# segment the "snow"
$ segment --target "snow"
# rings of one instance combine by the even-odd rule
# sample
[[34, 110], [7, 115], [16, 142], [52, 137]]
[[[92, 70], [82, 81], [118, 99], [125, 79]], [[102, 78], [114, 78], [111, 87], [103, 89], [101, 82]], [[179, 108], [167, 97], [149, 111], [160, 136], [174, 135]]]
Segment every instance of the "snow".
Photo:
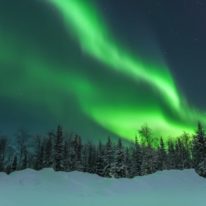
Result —
[[198, 176], [193, 170], [175, 171], [177, 170], [158, 172], [154, 174], [142, 177], [137, 177], [133, 179], [115, 179], [103, 178], [96, 175], [89, 174], [78, 172], [73, 172], [69, 173], [63, 172], [55, 172], [51, 169], [45, 169], [41, 171], [35, 171], [27, 168], [26, 170], [13, 173], [9, 176], [3, 173], [0, 173], [0, 206], [81, 206], [153, 206], [206, 206], [206, 180]]

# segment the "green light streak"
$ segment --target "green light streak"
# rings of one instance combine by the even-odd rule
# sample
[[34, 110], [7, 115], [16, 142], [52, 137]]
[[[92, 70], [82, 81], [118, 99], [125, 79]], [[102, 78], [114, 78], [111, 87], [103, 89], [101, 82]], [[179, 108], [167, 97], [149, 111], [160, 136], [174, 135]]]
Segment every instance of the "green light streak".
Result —
[[87, 53], [101, 61], [111, 67], [107, 68], [118, 70], [119, 72], [123, 72], [131, 77], [136, 79], [139, 81], [140, 79], [146, 81], [157, 88], [162, 94], [168, 102], [172, 108], [179, 110], [181, 101], [171, 76], [167, 68], [157, 68], [154, 65], [150, 66], [140, 60], [136, 57], [132, 57], [132, 55], [128, 54], [124, 49], [119, 47], [111, 37], [104, 23], [96, 12], [95, 8], [90, 5], [88, 1], [74, 0], [60, 0], [50, 0], [59, 10], [64, 19], [65, 23], [69, 30], [72, 28], [74, 34], [78, 39], [82, 47]]
[[145, 122], [146, 122], [158, 131], [164, 131], [168, 134], [175, 135], [180, 134], [180, 130], [191, 132], [191, 122], [193, 123], [198, 119], [203, 119], [202, 115], [200, 115], [190, 109], [184, 100], [177, 91], [176, 87], [171, 74], [166, 66], [151, 65], [128, 53], [125, 49], [121, 48], [112, 37], [102, 18], [98, 14], [99, 12], [91, 4], [91, 2], [78, 0], [64, 0], [60, 1], [56, 0], [49, 0], [58, 9], [64, 20], [65, 24], [69, 31], [71, 31], [78, 40], [83, 50], [90, 55], [108, 66], [107, 68], [119, 71], [137, 80], [137, 81], [142, 80], [146, 82], [157, 89], [166, 101], [168, 107], [177, 113], [177, 120], [173, 120], [169, 117], [166, 118], [166, 114], [160, 109], [156, 109], [149, 111], [148, 108], [142, 112], [137, 103], [135, 110], [130, 110], [123, 108], [120, 111], [112, 106], [98, 105], [97, 101], [93, 106], [91, 101], [89, 107], [86, 103], [82, 104], [82, 108], [88, 116], [92, 117], [97, 122], [104, 127], [123, 137], [133, 136], [136, 127]]
[[[192, 132], [192, 126], [181, 123], [181, 121], [176, 119], [166, 118], [162, 110], [157, 106], [151, 106], [156, 104], [155, 101], [146, 104], [143, 100], [136, 103], [131, 104], [130, 100], [119, 104], [118, 105], [107, 100], [111, 97], [107, 95], [114, 95], [112, 90], [110, 94], [109, 88], [101, 88], [98, 84], [94, 84], [80, 74], [63, 69], [55, 69], [60, 67], [60, 65], [56, 65], [50, 60], [42, 59], [38, 52], [29, 53], [23, 50], [24, 57], [19, 53], [18, 49], [22, 43], [21, 41], [15, 43], [14, 40], [12, 48], [8, 49], [8, 55], [0, 55], [1, 62], [5, 62], [10, 63], [11, 55], [13, 59], [12, 63], [21, 68], [18, 72], [22, 74], [18, 77], [10, 77], [3, 73], [6, 72], [1, 69], [0, 82], [0, 86], [2, 87], [5, 82], [7, 88], [0, 90], [0, 97], [11, 97], [16, 101], [21, 101], [25, 104], [27, 103], [35, 105], [37, 104], [41, 104], [45, 105], [49, 112], [55, 115], [55, 117], [60, 119], [68, 115], [64, 113], [61, 100], [63, 96], [58, 94], [63, 92], [65, 96], [72, 93], [76, 96], [76, 99], [80, 106], [87, 115], [103, 127], [107, 129], [115, 134], [125, 138], [133, 140], [138, 128], [140, 128], [145, 122], [153, 128], [156, 135], [164, 135], [165, 138], [173, 137], [182, 133], [182, 131]], [[16, 90], [18, 87], [25, 95], [20, 98]], [[13, 82], [12, 85], [7, 85], [8, 81]]]

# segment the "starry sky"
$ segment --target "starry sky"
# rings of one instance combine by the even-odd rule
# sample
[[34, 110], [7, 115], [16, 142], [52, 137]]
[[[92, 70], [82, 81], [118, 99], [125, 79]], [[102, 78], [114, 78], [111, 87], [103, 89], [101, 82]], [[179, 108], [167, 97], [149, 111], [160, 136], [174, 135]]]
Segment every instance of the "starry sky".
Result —
[[79, 133], [86, 138], [104, 138], [110, 135], [127, 139], [133, 139], [139, 128], [146, 124], [150, 126], [156, 136], [173, 137], [180, 135], [183, 131], [192, 132], [198, 119], [205, 123], [206, 100], [204, 90], [206, 86], [205, 76], [206, 60], [206, 28], [204, 24], [206, 20], [206, 2], [202, 0], [176, 0], [167, 2], [163, 0], [147, 0], [143, 1], [135, 0], [120, 1], [112, 0], [44, 0], [0, 0], [0, 132], [11, 133], [21, 128], [37, 132], [44, 132], [60, 124], [64, 126], [65, 130]]

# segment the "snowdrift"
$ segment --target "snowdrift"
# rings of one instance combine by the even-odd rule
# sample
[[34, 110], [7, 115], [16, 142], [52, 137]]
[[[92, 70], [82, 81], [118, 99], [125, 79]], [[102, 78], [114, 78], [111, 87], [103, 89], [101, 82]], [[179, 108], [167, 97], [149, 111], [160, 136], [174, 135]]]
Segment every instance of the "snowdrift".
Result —
[[142, 177], [137, 177], [133, 179], [115, 179], [103, 178], [96, 175], [77, 172], [65, 173], [67, 172], [55, 172], [51, 169], [45, 169], [41, 171], [35, 171], [27, 168], [26, 170], [13, 173], [9, 176], [3, 173], [0, 173], [0, 206], [82, 206], [153, 206], [206, 206], [206, 179], [198, 176], [193, 170], [175, 171], [165, 171]]

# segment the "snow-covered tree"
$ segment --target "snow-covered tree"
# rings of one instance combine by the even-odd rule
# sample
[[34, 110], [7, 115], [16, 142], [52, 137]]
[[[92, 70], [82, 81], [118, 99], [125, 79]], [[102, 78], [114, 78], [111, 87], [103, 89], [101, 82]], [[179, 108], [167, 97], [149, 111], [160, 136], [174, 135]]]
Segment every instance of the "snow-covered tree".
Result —
[[127, 165], [126, 167], [125, 161], [125, 157], [124, 148], [123, 148], [121, 139], [119, 139], [118, 143], [115, 149], [114, 160], [114, 161], [111, 165], [111, 169], [109, 174], [111, 178], [112, 177], [119, 178], [126, 177], [128, 174]]
[[50, 131], [48, 139], [46, 139], [44, 147], [44, 163], [43, 161], [44, 167], [51, 167], [53, 162], [53, 156], [52, 158], [53, 152], [53, 143], [52, 138], [53, 140], [54, 134], [51, 132]]
[[132, 177], [136, 176], [140, 176], [141, 174], [141, 168], [143, 157], [142, 149], [140, 144], [139, 143], [137, 139], [137, 137], [135, 137], [135, 142], [134, 147], [130, 148], [132, 149], [132, 155], [131, 159], [132, 165], [131, 163], [130, 173]]
[[158, 150], [158, 170], [163, 170], [167, 168], [166, 163], [167, 165], [167, 154], [164, 142], [162, 138], [160, 138], [160, 144]]
[[110, 177], [111, 175], [111, 170], [112, 164], [114, 160], [114, 150], [112, 142], [110, 137], [108, 137], [107, 142], [105, 146], [104, 159], [104, 164], [105, 166], [103, 172], [103, 176], [105, 176]]
[[17, 163], [18, 165], [17, 160], [17, 156], [15, 154], [11, 167], [11, 171], [16, 171], [17, 169]]
[[103, 176], [104, 166], [104, 149], [101, 142], [100, 141], [98, 147], [97, 151], [97, 155], [95, 169], [95, 173], [101, 176]]
[[206, 159], [203, 160], [203, 161], [198, 164], [195, 168], [195, 171], [201, 176], [206, 178]]
[[57, 171], [62, 171], [64, 168], [64, 164], [63, 160], [64, 156], [63, 134], [62, 127], [60, 126], [58, 126], [57, 129], [55, 141], [54, 146], [54, 169]]
[[149, 144], [148, 146], [147, 146], [143, 148], [143, 152], [141, 168], [141, 175], [145, 175], [153, 173], [157, 171], [158, 169], [158, 155], [157, 151], [153, 149]]
[[6, 138], [0, 138], [0, 172], [4, 171], [4, 162], [6, 154], [5, 155], [6, 151], [7, 142]]
[[194, 135], [193, 146], [193, 157], [194, 167], [197, 167], [203, 160], [204, 162], [204, 160], [206, 156], [206, 143], [205, 132], [203, 128], [201, 123], [199, 121], [197, 130], [196, 133], [195, 137]]
[[168, 145], [167, 160], [167, 169], [175, 169], [176, 167], [176, 156], [175, 151], [176, 153], [175, 148], [174, 141], [170, 140], [169, 142], [168, 140]]

